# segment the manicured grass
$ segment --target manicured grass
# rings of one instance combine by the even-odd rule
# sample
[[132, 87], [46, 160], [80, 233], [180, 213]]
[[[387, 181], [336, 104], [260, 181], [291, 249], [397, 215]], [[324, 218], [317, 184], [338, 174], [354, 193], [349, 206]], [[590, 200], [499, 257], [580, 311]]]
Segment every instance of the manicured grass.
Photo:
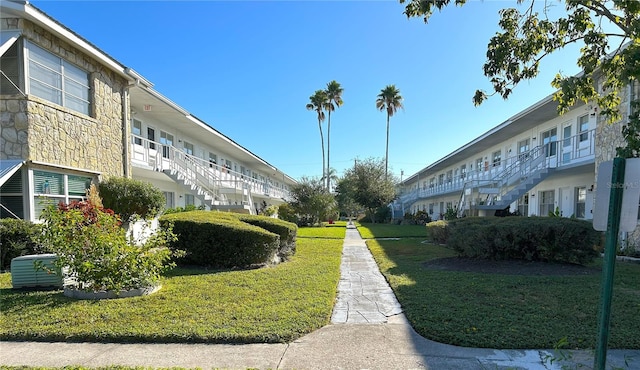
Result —
[[340, 274], [339, 270], [341, 254], [342, 240], [299, 239], [296, 253], [290, 261], [274, 267], [250, 270], [233, 271], [175, 270], [162, 281], [163, 288], [152, 296], [100, 301], [78, 301], [64, 297], [60, 291], [42, 291], [24, 292], [11, 290], [10, 274], [0, 274], [0, 338], [5, 339], [136, 342], [200, 342], [221, 343], [288, 342], [327, 324], [330, 319]]
[[297, 236], [301, 238], [320, 238], [341, 239], [345, 239], [346, 229], [346, 222], [338, 221], [334, 224], [330, 224], [324, 223], [322, 227], [299, 227], [298, 229]]
[[[409, 320], [417, 332], [425, 337], [436, 341], [463, 346], [497, 348], [554, 348], [561, 338], [566, 337], [570, 348], [594, 349], [597, 332], [597, 314], [599, 305], [601, 274], [573, 276], [522, 276], [427, 270], [422, 266], [425, 261], [438, 258], [454, 256], [454, 252], [443, 247], [419, 243], [417, 238], [397, 241], [368, 240], [367, 243], [382, 272], [390, 283]], [[609, 348], [640, 349], [640, 264], [616, 263]], [[599, 259], [594, 266], [598, 266], [603, 262]]]
[[358, 224], [358, 230], [363, 239], [369, 239], [378, 238], [407, 237], [427, 237], [427, 231], [425, 225], [401, 225], [379, 224], [367, 223], [365, 224]]

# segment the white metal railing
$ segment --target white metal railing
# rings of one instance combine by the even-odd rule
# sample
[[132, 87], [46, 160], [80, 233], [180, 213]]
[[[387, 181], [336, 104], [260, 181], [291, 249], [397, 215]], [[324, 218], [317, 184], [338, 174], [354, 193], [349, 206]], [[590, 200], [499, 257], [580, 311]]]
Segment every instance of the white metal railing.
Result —
[[234, 171], [228, 167], [211, 162], [186, 153], [176, 147], [155, 142], [132, 134], [132, 159], [156, 170], [161, 171], [168, 169], [180, 171], [179, 165], [185, 169], [182, 175], [199, 184], [213, 195], [218, 193], [215, 189], [223, 188], [228, 189], [246, 190], [251, 193], [264, 195], [274, 198], [288, 199], [290, 194], [287, 190], [272, 185], [270, 181], [262, 181], [242, 173]]
[[543, 168], [560, 168], [595, 160], [595, 129], [565, 139], [549, 142], [522, 153], [510, 157], [496, 164], [485, 163], [485, 168], [478, 169], [450, 178], [446, 178], [436, 184], [427, 185], [407, 191], [396, 200], [406, 206], [418, 200], [455, 192], [460, 192], [467, 188], [482, 186], [503, 188], [513, 184], [532, 173]]

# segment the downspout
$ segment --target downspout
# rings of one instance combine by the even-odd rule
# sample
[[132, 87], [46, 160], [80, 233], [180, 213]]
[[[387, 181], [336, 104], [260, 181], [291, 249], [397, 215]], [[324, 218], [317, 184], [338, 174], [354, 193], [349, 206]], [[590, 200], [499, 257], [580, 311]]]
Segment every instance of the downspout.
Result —
[[123, 159], [123, 176], [126, 178], [130, 178], [129, 163], [129, 153], [130, 149], [129, 145], [130, 115], [130, 108], [131, 104], [129, 91], [131, 87], [136, 85], [136, 83], [129, 83], [131, 84], [124, 85], [122, 93], [122, 114], [123, 118], [122, 127]]

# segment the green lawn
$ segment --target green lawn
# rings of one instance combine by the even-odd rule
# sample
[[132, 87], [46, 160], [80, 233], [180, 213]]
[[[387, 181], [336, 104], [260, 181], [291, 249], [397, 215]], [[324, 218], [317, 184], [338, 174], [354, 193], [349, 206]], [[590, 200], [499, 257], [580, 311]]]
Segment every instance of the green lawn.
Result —
[[288, 342], [329, 323], [340, 275], [339, 268], [343, 240], [313, 239], [299, 239], [296, 255], [290, 261], [274, 267], [250, 270], [228, 271], [212, 271], [175, 269], [162, 282], [163, 288], [152, 296], [100, 301], [78, 301], [64, 297], [60, 291], [44, 291], [24, 292], [11, 290], [10, 274], [0, 274], [0, 339], [98, 341], [247, 343], [254, 342]]
[[427, 237], [427, 232], [425, 225], [401, 225], [379, 224], [367, 223], [358, 225], [358, 229], [363, 239], [366, 239], [400, 237]]
[[303, 238], [320, 238], [341, 239], [345, 239], [346, 229], [346, 222], [342, 221], [336, 221], [336, 223], [332, 224], [323, 223], [323, 227], [299, 227], [298, 229], [297, 236]]
[[[570, 348], [595, 348], [601, 274], [576, 276], [522, 276], [427, 270], [422, 264], [431, 259], [454, 256], [451, 250], [438, 246], [422, 244], [420, 239], [405, 239], [398, 241], [370, 239], [367, 243], [382, 272], [390, 283], [409, 320], [417, 332], [427, 338], [440, 342], [464, 346], [498, 348], [553, 348], [561, 338], [566, 337]], [[640, 349], [640, 264], [617, 263], [615, 280], [609, 348]], [[599, 259], [595, 265], [603, 263]]]

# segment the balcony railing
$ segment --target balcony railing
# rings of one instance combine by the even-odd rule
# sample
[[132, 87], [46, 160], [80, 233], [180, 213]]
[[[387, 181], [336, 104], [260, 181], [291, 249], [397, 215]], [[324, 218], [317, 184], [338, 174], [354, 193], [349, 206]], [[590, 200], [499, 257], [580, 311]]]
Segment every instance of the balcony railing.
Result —
[[488, 186], [492, 185], [501, 187], [513, 183], [514, 179], [523, 177], [539, 168], [557, 168], [568, 167], [588, 163], [595, 160], [595, 129], [561, 140], [547, 142], [528, 151], [507, 158], [499, 163], [493, 164], [486, 162], [483, 168], [446, 178], [435, 183], [406, 191], [398, 198], [397, 202], [402, 202], [406, 207], [419, 199], [424, 199], [441, 195], [460, 192], [471, 183], [475, 186]]
[[132, 150], [132, 159], [134, 163], [138, 163], [157, 171], [170, 170], [175, 170], [177, 162], [183, 167], [189, 169], [184, 175], [189, 177], [198, 175], [198, 180], [209, 184], [210, 188], [225, 189], [248, 190], [254, 195], [262, 195], [274, 198], [288, 199], [289, 195], [288, 191], [273, 185], [268, 181], [263, 181], [233, 170], [225, 166], [208, 161], [186, 153], [175, 147], [148, 140], [139, 136], [133, 135], [131, 144]]

